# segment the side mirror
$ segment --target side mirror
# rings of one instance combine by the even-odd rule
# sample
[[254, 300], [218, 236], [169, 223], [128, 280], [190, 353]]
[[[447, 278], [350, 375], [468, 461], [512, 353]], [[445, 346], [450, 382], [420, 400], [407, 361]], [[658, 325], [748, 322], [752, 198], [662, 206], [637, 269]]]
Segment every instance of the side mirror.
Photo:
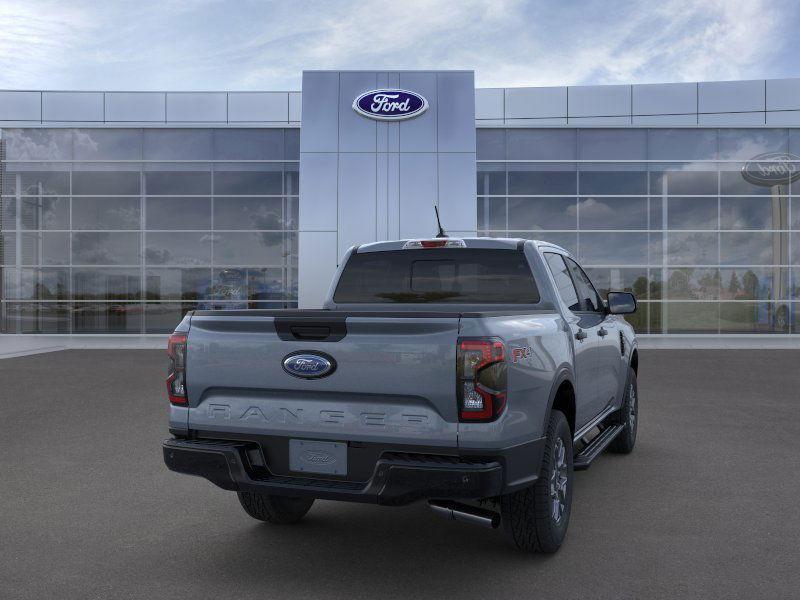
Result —
[[608, 312], [611, 314], [630, 314], [635, 312], [637, 307], [635, 296], [631, 293], [625, 292], [609, 292], [607, 295], [607, 300]]

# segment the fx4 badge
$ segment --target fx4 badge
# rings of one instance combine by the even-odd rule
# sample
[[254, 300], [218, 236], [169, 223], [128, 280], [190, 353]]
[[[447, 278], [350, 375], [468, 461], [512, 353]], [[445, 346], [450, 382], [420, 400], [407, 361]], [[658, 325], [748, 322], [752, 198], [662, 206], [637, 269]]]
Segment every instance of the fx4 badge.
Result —
[[528, 346], [513, 348], [511, 352], [512, 354], [512, 362], [516, 364], [528, 358], [532, 355], [532, 347]]

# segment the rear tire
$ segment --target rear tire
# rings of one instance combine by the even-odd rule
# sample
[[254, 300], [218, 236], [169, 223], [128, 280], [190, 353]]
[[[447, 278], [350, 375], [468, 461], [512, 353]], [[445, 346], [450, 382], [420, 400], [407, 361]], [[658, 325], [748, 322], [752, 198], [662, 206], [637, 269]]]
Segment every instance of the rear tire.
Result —
[[314, 503], [314, 499], [286, 497], [252, 492], [236, 492], [242, 507], [247, 514], [255, 519], [274, 524], [291, 524], [299, 522], [306, 514]]
[[635, 371], [630, 367], [626, 384], [624, 400], [621, 407], [614, 422], [618, 424], [624, 424], [624, 429], [614, 440], [609, 446], [608, 450], [613, 453], [622, 454], [627, 454], [631, 453], [635, 445], [638, 426], [638, 394], [637, 377]]
[[506, 534], [519, 549], [530, 552], [553, 553], [559, 549], [566, 535], [571, 509], [573, 474], [573, 459], [572, 434], [565, 415], [557, 410], [553, 410], [548, 424], [546, 442], [539, 477], [532, 487], [500, 497], [501, 518]]

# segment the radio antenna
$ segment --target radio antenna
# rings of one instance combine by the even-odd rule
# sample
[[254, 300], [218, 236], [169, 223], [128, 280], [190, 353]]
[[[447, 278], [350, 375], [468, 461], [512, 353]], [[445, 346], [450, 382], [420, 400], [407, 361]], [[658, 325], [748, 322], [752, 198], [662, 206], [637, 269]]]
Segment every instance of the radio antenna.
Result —
[[435, 238], [447, 238], [448, 236], [442, 226], [440, 219], [438, 206], [434, 204], [434, 208], [438, 227], [438, 232]]

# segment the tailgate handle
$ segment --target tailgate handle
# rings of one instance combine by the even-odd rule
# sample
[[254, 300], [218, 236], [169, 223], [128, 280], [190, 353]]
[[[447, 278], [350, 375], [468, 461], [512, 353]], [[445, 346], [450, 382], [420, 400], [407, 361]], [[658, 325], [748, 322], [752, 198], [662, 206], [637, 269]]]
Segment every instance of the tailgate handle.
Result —
[[347, 330], [344, 317], [324, 319], [313, 319], [298, 317], [275, 317], [275, 330], [280, 339], [286, 341], [338, 342], [346, 336]]
[[296, 325], [289, 328], [292, 335], [299, 340], [318, 340], [316, 341], [327, 339], [331, 333], [331, 328], [328, 326], [320, 326]]

